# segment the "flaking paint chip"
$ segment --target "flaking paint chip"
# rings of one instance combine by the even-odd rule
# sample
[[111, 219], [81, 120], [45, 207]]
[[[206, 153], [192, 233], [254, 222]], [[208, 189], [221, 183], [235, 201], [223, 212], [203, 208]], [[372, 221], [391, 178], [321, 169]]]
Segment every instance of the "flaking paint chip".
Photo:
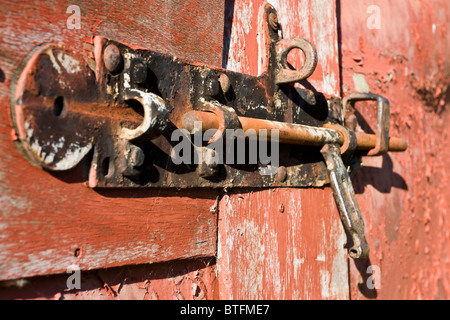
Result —
[[364, 93], [370, 93], [370, 88], [366, 80], [365, 75], [366, 74], [360, 73], [355, 73], [353, 76], [353, 80], [355, 89], [357, 92]]

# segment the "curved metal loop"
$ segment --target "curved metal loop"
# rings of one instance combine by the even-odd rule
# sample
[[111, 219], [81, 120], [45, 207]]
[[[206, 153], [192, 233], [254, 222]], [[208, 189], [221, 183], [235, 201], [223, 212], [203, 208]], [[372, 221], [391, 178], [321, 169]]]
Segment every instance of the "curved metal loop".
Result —
[[119, 138], [127, 140], [134, 140], [147, 133], [151, 133], [153, 137], [160, 135], [167, 126], [169, 113], [166, 107], [164, 100], [160, 97], [152, 93], [148, 93], [134, 89], [130, 89], [124, 96], [124, 100], [136, 100], [142, 105], [144, 112], [144, 118], [141, 124], [137, 127], [133, 129], [122, 127], [119, 134]]
[[[295, 38], [291, 39], [281, 39], [276, 45], [277, 61], [281, 68], [276, 76], [275, 81], [276, 84], [291, 83], [297, 82], [306, 79], [311, 76], [317, 66], [318, 58], [317, 52], [314, 46], [307, 40], [299, 38]], [[305, 60], [301, 70], [291, 70], [287, 65], [287, 57], [289, 52], [295, 48], [301, 49], [305, 56]]]
[[342, 116], [345, 120], [345, 115], [348, 109], [348, 105], [357, 101], [378, 101], [377, 114], [377, 133], [376, 131], [377, 138], [375, 147], [368, 152], [367, 156], [377, 156], [382, 155], [388, 152], [389, 146], [389, 138], [390, 116], [390, 106], [389, 101], [385, 98], [379, 95], [370, 93], [353, 93], [346, 96], [343, 100], [343, 111]]
[[343, 138], [344, 142], [340, 148], [340, 152], [343, 158], [347, 157], [351, 157], [353, 153], [357, 146], [357, 139], [355, 133], [351, 130], [350, 129], [338, 124], [329, 123], [325, 123], [322, 127], [335, 130], [339, 132]]
[[213, 113], [217, 116], [219, 124], [217, 131], [215, 133], [207, 143], [210, 144], [222, 138], [225, 133], [225, 129], [231, 128], [236, 129], [241, 127], [241, 124], [237, 115], [234, 109], [230, 107], [225, 106], [218, 103], [209, 102], [202, 99], [200, 108], [198, 109], [201, 111], [208, 111]]

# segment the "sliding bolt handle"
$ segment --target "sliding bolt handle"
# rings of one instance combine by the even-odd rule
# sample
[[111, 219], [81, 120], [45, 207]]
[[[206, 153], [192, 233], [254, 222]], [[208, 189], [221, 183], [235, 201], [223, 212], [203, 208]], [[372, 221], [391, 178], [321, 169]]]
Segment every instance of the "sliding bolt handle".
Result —
[[347, 233], [352, 237], [353, 245], [349, 250], [349, 255], [354, 259], [367, 257], [369, 253], [369, 247], [364, 234], [364, 222], [355, 195], [350, 178], [341, 158], [340, 147], [335, 144], [326, 144], [321, 150], [327, 166], [331, 186], [339, 212], [341, 220]]

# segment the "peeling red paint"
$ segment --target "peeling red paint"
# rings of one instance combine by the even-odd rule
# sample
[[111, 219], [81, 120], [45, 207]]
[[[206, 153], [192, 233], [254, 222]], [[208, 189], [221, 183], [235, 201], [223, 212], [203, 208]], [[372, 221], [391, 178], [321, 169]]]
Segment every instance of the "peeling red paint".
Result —
[[[240, 190], [226, 191], [219, 203], [219, 219], [218, 270], [220, 299], [348, 299], [348, 277], [346, 250], [344, 248], [345, 234], [330, 189], [293, 189], [261, 190]], [[339, 75], [336, 10], [335, 1], [287, 1], [271, 1], [278, 13], [278, 20], [282, 27], [284, 38], [298, 37], [307, 39], [315, 45], [319, 56], [319, 61], [315, 71], [305, 84], [328, 96], [339, 96]], [[234, 2], [234, 13], [230, 44], [229, 58], [227, 67], [236, 71], [256, 75], [264, 64], [264, 52], [259, 49], [264, 40], [257, 36], [261, 21], [260, 8], [265, 5], [264, 1], [238, 1]], [[298, 66], [301, 62], [301, 55], [297, 53], [290, 56], [291, 62]], [[285, 209], [280, 211], [281, 204]]]
[[[200, 192], [192, 190], [182, 194], [171, 194], [171, 201], [164, 201], [164, 191], [158, 190], [154, 192], [132, 190], [112, 192], [101, 190], [91, 190], [81, 185], [82, 170], [76, 168], [66, 174], [51, 174], [29, 164], [18, 151], [11, 138], [12, 125], [10, 110], [11, 84], [24, 56], [41, 43], [66, 43], [82, 53], [93, 57], [92, 47], [93, 35], [99, 35], [172, 55], [199, 63], [220, 66], [222, 61], [223, 19], [223, 3], [215, 0], [201, 1], [195, 0], [154, 2], [144, 6], [131, 2], [113, 0], [101, 3], [75, 1], [71, 3], [81, 8], [81, 29], [68, 29], [66, 23], [69, 16], [66, 1], [59, 1], [33, 3], [29, 1], [18, 3], [0, 1], [2, 16], [1, 22], [0, 65], [3, 78], [0, 82], [0, 150], [2, 154], [0, 161], [0, 223], [2, 230], [0, 238], [0, 280], [64, 273], [71, 264], [79, 265], [82, 271], [93, 269], [187, 258], [211, 257], [215, 254], [216, 238], [215, 212], [208, 211], [216, 201], [217, 192], [213, 190]], [[178, 10], [188, 13], [188, 8], [195, 8], [196, 15], [177, 17]], [[81, 248], [84, 253], [77, 258], [74, 254], [75, 248]], [[104, 294], [103, 284], [97, 283], [97, 288]], [[189, 41], [180, 41], [177, 37], [184, 35]], [[105, 279], [109, 286], [115, 290], [112, 284]]]
[[[315, 45], [319, 53], [319, 63], [308, 84], [329, 96], [355, 91], [354, 74], [361, 74], [370, 91], [387, 97], [391, 103], [391, 135], [404, 138], [410, 143], [407, 153], [394, 153], [377, 158], [365, 158], [363, 167], [353, 179], [358, 201], [364, 216], [371, 254], [368, 260], [347, 263], [342, 227], [329, 189], [289, 189], [225, 192], [219, 203], [219, 240], [217, 261], [204, 258], [82, 272], [85, 288], [81, 290], [66, 290], [67, 274], [5, 281], [0, 282], [0, 297], [26, 299], [211, 299], [215, 298], [414, 299], [450, 299], [450, 220], [448, 216], [450, 196], [448, 166], [450, 151], [446, 147], [449, 140], [450, 66], [450, 4], [445, 0], [424, 1], [364, 0], [356, 1], [280, 0], [270, 2], [276, 7], [285, 37], [304, 37]], [[31, 256], [37, 246], [43, 253], [49, 245], [43, 239], [54, 239], [55, 249], [65, 264], [80, 262], [86, 269], [130, 263], [145, 263], [141, 247], [129, 240], [147, 233], [147, 215], [134, 215], [132, 220], [123, 211], [145, 212], [163, 224], [168, 213], [173, 213], [174, 206], [158, 193], [129, 194], [125, 200], [114, 194], [105, 197], [56, 178], [28, 165], [12, 144], [9, 102], [11, 79], [25, 53], [41, 43], [67, 41], [80, 48], [95, 33], [131, 44], [167, 53], [200, 64], [221, 66], [223, 27], [223, 1], [158, 1], [144, 7], [121, 1], [111, 0], [107, 12], [101, 3], [82, 3], [82, 30], [65, 29], [65, 2], [30, 4], [2, 3], [0, 57], [3, 79], [0, 83], [0, 100], [4, 112], [0, 114], [1, 182], [2, 219], [16, 219], [8, 225], [18, 234], [27, 235], [34, 248], [16, 252], [29, 254], [28, 260], [17, 260], [23, 269], [8, 269], [8, 278], [65, 271], [61, 267], [28, 265], [24, 261], [50, 261], [46, 255]], [[256, 75], [262, 70], [264, 41], [258, 31], [263, 1], [235, 0], [233, 14], [228, 69]], [[212, 242], [207, 252], [195, 249], [198, 239], [190, 238], [196, 255], [213, 255], [215, 251], [214, 215], [207, 214], [215, 201], [215, 193], [205, 195], [195, 190], [187, 195], [171, 194], [181, 215], [176, 219], [199, 220], [205, 223], [199, 229], [191, 228], [185, 234], [207, 234]], [[77, 232], [89, 230], [88, 237], [62, 237], [55, 220], [75, 223]], [[369, 29], [367, 7], [378, 5], [381, 13], [381, 29]], [[361, 103], [360, 111], [373, 130], [376, 119], [373, 105]], [[367, 285], [377, 271], [368, 271], [370, 266], [379, 266], [380, 279], [373, 282], [379, 289], [371, 290]], [[108, 245], [114, 254], [101, 256], [97, 245], [113, 239]], [[185, 257], [181, 251], [163, 253], [162, 260]], [[293, 52], [289, 59], [296, 66], [301, 65], [301, 54]], [[151, 241], [161, 243], [166, 235], [156, 232]], [[102, 222], [108, 219], [120, 226], [113, 230]], [[130, 246], [117, 251], [117, 238]], [[163, 215], [148, 208], [165, 207]], [[84, 250], [80, 257], [73, 256], [76, 248]], [[124, 226], [132, 228], [133, 233], [123, 234]], [[178, 239], [179, 227], [170, 239]], [[185, 218], [186, 206], [192, 209]], [[122, 13], [127, 4], [128, 16]], [[88, 220], [94, 228], [85, 227]]]
[[[370, 261], [365, 264], [352, 264], [351, 295], [353, 299], [364, 298], [395, 299], [448, 299], [450, 295], [450, 263], [447, 253], [449, 249], [449, 221], [447, 212], [450, 196], [448, 192], [449, 177], [446, 173], [450, 154], [445, 147], [448, 141], [449, 99], [448, 90], [450, 75], [450, 62], [442, 58], [449, 55], [449, 5], [447, 1], [414, 1], [408, 2], [388, 1], [356, 1], [343, 0], [341, 6], [343, 92], [354, 91], [352, 76], [356, 71], [364, 74], [371, 90], [388, 98], [391, 103], [391, 135], [400, 136], [408, 140], [409, 148], [406, 153], [392, 153], [380, 159], [364, 159], [365, 165], [354, 180], [358, 199], [366, 221], [367, 235], [371, 249]], [[366, 8], [373, 4], [379, 5], [381, 14], [381, 29], [369, 30], [366, 25]], [[381, 287], [375, 291], [366, 288], [368, 264], [380, 266]], [[368, 123], [375, 124], [374, 111], [367, 110], [364, 114]]]

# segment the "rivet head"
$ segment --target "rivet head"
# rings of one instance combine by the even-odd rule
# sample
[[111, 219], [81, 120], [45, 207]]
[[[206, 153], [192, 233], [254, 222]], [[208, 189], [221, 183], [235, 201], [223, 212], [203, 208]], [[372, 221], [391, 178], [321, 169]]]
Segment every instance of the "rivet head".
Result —
[[145, 155], [142, 149], [135, 145], [129, 144], [127, 153], [126, 154], [121, 165], [121, 172], [124, 176], [131, 177], [136, 177], [140, 175], [142, 171], [142, 167], [144, 163], [145, 159]]
[[136, 83], [144, 83], [147, 78], [147, 66], [145, 63], [141, 62], [134, 62], [131, 67], [131, 71], [132, 81]]
[[109, 44], [104, 50], [103, 56], [103, 60], [106, 68], [110, 73], [115, 74], [119, 74], [123, 67], [123, 60], [120, 51], [117, 46], [113, 44]]
[[219, 92], [220, 88], [220, 86], [217, 75], [214, 71], [207, 69], [209, 70], [204, 70], [201, 74], [202, 79], [203, 83], [202, 82], [205, 97], [209, 97], [208, 98], [216, 96]]
[[275, 176], [275, 180], [279, 182], [285, 182], [287, 178], [287, 170], [285, 166], [280, 166], [277, 171], [276, 175]]
[[273, 30], [277, 30], [278, 28], [278, 18], [276, 13], [272, 12], [270, 12], [268, 18], [269, 25]]
[[145, 158], [144, 152], [143, 152], [141, 148], [137, 147], [132, 147], [130, 153], [130, 164], [135, 168], [142, 166], [144, 162]]

